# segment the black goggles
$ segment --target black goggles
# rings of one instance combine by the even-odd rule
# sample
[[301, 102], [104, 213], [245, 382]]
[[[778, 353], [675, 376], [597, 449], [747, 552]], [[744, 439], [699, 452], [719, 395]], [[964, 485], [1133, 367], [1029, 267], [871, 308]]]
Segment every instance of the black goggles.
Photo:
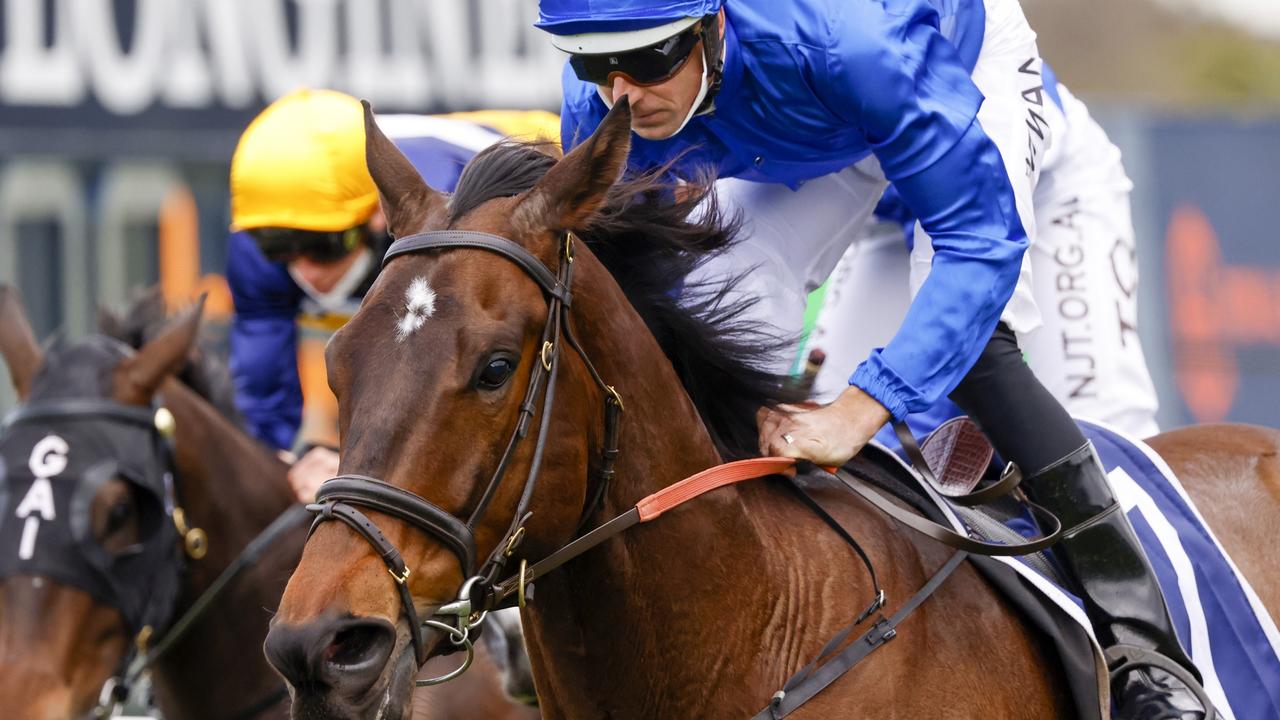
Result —
[[265, 257], [271, 262], [289, 262], [301, 256], [319, 263], [334, 262], [341, 259], [361, 245], [365, 234], [364, 227], [355, 227], [342, 231], [311, 231], [288, 228], [255, 228], [247, 231]]
[[652, 45], [615, 54], [570, 54], [570, 65], [579, 79], [597, 85], [609, 85], [614, 74], [621, 74], [635, 84], [642, 86], [659, 84], [669, 79], [681, 70], [692, 54], [702, 36], [702, 30], [708, 20], [704, 19], [684, 31]]

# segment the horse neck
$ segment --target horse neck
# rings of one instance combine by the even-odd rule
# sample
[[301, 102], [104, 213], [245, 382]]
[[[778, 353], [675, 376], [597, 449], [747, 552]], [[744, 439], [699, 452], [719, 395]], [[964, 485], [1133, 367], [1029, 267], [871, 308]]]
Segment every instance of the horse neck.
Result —
[[[698, 708], [706, 701], [706, 686], [688, 679], [706, 675], [708, 668], [733, 669], [694, 649], [710, 629], [706, 618], [687, 612], [691, 595], [714, 587], [716, 596], [737, 602], [781, 591], [798, 549], [776, 541], [777, 527], [761, 520], [766, 505], [781, 494], [758, 482], [750, 487], [725, 487], [664, 515], [654, 525], [635, 528], [539, 580], [536, 601], [528, 608], [526, 629], [541, 694], [553, 696], [565, 715], [602, 717], [609, 711], [598, 703], [628, 695], [628, 688], [641, 698], [645, 689], [628, 687], [629, 679], [649, 684], [650, 698], [661, 695], [667, 709]], [[591, 525], [620, 514], [650, 493], [722, 461], [676, 373], [651, 334], [603, 267], [584, 252], [579, 263], [573, 321], [582, 345], [606, 381], [616, 386], [625, 401], [615, 479]], [[767, 612], [740, 619], [763, 632], [770, 619]], [[664, 685], [658, 689], [652, 669], [661, 664]]]
[[[295, 501], [286, 480], [286, 466], [181, 383], [170, 379], [163, 391], [164, 401], [177, 420], [175, 443], [175, 484], [189, 524], [206, 531], [210, 550], [202, 560], [188, 560], [175, 620], [201, 595], [259, 532]], [[300, 527], [281, 537], [256, 565], [234, 580], [184, 637], [155, 667], [155, 684], [160, 705], [168, 718], [225, 717], [265, 698], [280, 687], [280, 680], [266, 663], [261, 650], [269, 619], [268, 609], [276, 608], [290, 569], [296, 564], [304, 538]], [[281, 714], [288, 704], [281, 702], [273, 710]]]
[[681, 380], [651, 333], [606, 269], [592, 256], [582, 253], [574, 293], [585, 298], [574, 305], [573, 320], [577, 336], [605, 382], [615, 386], [624, 400], [626, 410], [621, 414], [619, 446], [623, 449], [616, 465], [617, 477], [605, 497], [605, 508], [616, 513], [624, 511], [641, 498], [688, 475], [721, 462], [721, 458], [692, 400], [683, 390]]

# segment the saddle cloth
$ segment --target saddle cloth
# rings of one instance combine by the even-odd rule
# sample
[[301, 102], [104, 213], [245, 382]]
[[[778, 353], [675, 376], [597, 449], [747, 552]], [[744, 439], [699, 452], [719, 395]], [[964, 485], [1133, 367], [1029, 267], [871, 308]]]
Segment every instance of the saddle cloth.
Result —
[[[1280, 631], [1258, 597], [1222, 547], [1167, 464], [1145, 443], [1099, 423], [1079, 421], [1081, 428], [1097, 450], [1121, 506], [1127, 514], [1154, 567], [1180, 640], [1203, 675], [1205, 689], [1223, 718], [1230, 720], [1257, 720], [1280, 717]], [[991, 558], [1018, 573], [1023, 588], [1034, 588], [1042, 600], [1061, 610], [1056, 616], [1071, 618], [1093, 636], [1079, 599], [1046, 572], [1044, 558]], [[972, 512], [952, 506], [941, 493], [921, 483], [956, 529], [996, 540], [1004, 540], [963, 517], [972, 518]], [[967, 473], [962, 469], [972, 464], [972, 453], [961, 454], [961, 472], [948, 472], [945, 467], [934, 466], [944, 485]], [[1029, 530], [1029, 515], [1004, 520], [1009, 528], [1025, 536]], [[933, 452], [930, 460], [945, 460], [945, 453]]]

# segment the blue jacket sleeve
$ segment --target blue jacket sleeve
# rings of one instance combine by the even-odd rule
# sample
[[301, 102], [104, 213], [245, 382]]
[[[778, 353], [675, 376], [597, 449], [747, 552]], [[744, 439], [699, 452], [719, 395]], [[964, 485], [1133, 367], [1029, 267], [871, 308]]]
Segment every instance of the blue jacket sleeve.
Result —
[[862, 129], [885, 173], [932, 240], [935, 253], [930, 274], [913, 301], [899, 331], [886, 347], [873, 352], [849, 380], [881, 402], [897, 418], [926, 409], [956, 386], [978, 358], [1014, 290], [1028, 241], [1017, 213], [1013, 190], [998, 150], [976, 120], [983, 98], [950, 42], [939, 33], [937, 13], [922, 0], [885, 5], [871, 2], [846, 3], [843, 16], [833, 21], [824, 86], [833, 90], [832, 109]]
[[302, 294], [282, 264], [268, 262], [247, 234], [235, 232], [228, 243], [227, 278], [235, 307], [230, 334], [230, 368], [235, 384], [237, 405], [245, 418], [251, 435], [276, 448], [290, 448], [301, 421], [302, 401], [296, 358], [297, 338], [296, 320]]

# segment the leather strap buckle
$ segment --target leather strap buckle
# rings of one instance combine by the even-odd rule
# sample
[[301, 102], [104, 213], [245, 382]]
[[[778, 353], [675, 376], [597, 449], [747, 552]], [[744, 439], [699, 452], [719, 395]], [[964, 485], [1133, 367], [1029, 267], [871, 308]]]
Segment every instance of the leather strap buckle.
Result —
[[522, 609], [526, 607], [527, 602], [526, 591], [526, 587], [528, 580], [526, 579], [527, 569], [527, 560], [522, 558], [520, 566], [518, 582], [518, 607]]
[[625, 412], [625, 406], [620, 395], [614, 386], [610, 385], [606, 385], [605, 388], [607, 392], [618, 407], [618, 409]]
[[526, 532], [525, 526], [521, 524], [508, 540], [503, 553], [505, 557], [511, 557], [524, 537]]

